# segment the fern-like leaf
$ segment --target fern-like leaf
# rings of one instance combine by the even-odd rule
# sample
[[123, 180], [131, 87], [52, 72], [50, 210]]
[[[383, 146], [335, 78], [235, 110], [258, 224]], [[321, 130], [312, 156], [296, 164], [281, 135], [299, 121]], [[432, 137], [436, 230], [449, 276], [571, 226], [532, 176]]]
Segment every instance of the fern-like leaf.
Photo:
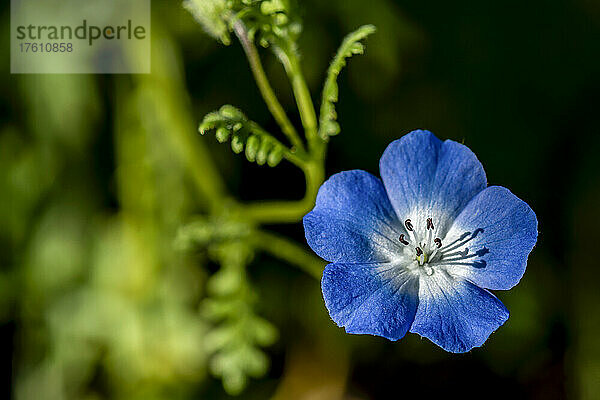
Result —
[[219, 244], [213, 244], [210, 249], [211, 257], [221, 265], [220, 270], [211, 277], [208, 282], [209, 297], [202, 302], [201, 307], [203, 316], [215, 325], [205, 338], [205, 350], [211, 355], [209, 367], [212, 374], [221, 378], [225, 390], [232, 395], [240, 394], [247, 384], [248, 377], [260, 378], [268, 371], [269, 359], [261, 348], [272, 345], [277, 337], [277, 330], [272, 324], [255, 313], [256, 295], [248, 280], [245, 269], [246, 265], [253, 258], [253, 249], [242, 241], [232, 241]]
[[356, 54], [364, 54], [364, 45], [360, 42], [371, 34], [375, 32], [376, 28], [372, 25], [364, 25], [359, 28], [345, 37], [334, 58], [328, 70], [323, 92], [320, 113], [319, 134], [322, 139], [326, 141], [332, 136], [337, 135], [340, 131], [340, 127], [337, 121], [337, 114], [335, 108], [335, 104], [338, 100], [339, 87], [338, 89], [337, 79], [342, 69], [346, 64], [346, 59]]
[[297, 39], [302, 29], [301, 24], [289, 0], [184, 0], [183, 5], [201, 25], [207, 33], [226, 45], [230, 43], [230, 36], [235, 20], [242, 20], [247, 27], [250, 40], [256, 40], [264, 47], [272, 47], [276, 50], [280, 48], [295, 49]]
[[238, 109], [230, 105], [225, 105], [218, 111], [212, 112], [206, 115], [199, 127], [199, 132], [203, 135], [210, 131], [214, 131], [217, 140], [221, 143], [230, 140], [232, 150], [237, 154], [244, 151], [246, 158], [251, 162], [255, 162], [260, 165], [266, 164], [272, 167], [278, 165], [283, 158], [287, 156], [292, 156], [289, 149], [253, 121], [248, 120], [246, 116]]
[[228, 8], [226, 0], [183, 0], [183, 7], [191, 13], [196, 20], [209, 35], [226, 45], [230, 45], [230, 39], [228, 21], [228, 16], [231, 12]]
[[246, 269], [248, 264], [253, 260], [255, 252], [254, 245], [248, 240], [253, 228], [245, 222], [224, 217], [199, 217], [180, 229], [176, 242], [179, 249], [204, 248], [211, 260], [219, 264], [219, 270], [207, 280], [207, 296], [200, 304], [201, 316], [212, 326], [204, 340], [204, 349], [210, 358], [209, 369], [212, 374], [221, 379], [224, 389], [231, 395], [238, 395], [244, 390], [250, 377], [259, 378], [265, 375], [269, 366], [269, 360], [263, 349], [271, 345], [276, 341], [278, 334], [277, 329], [269, 322], [256, 313], [257, 294], [249, 279]]

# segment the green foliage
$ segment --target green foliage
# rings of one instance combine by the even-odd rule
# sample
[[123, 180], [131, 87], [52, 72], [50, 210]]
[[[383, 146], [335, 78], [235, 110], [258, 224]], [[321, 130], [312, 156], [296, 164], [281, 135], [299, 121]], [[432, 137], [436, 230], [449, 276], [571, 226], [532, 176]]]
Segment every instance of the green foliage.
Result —
[[273, 325], [256, 314], [254, 308], [258, 298], [249, 281], [246, 272], [246, 267], [254, 257], [254, 247], [250, 240], [253, 228], [248, 224], [223, 217], [199, 218], [178, 230], [177, 246], [183, 249], [188, 249], [194, 246], [207, 249], [209, 257], [220, 266], [219, 270], [208, 279], [207, 286], [208, 295], [201, 304], [202, 317], [214, 325], [204, 339], [205, 349], [210, 358], [209, 369], [212, 374], [222, 379], [223, 386], [228, 393], [233, 395], [238, 394], [246, 387], [249, 377], [260, 378], [267, 372], [269, 361], [261, 348], [273, 344], [277, 337], [277, 331]]
[[252, 259], [252, 249], [243, 242], [227, 242], [213, 249], [213, 256], [221, 265], [221, 269], [211, 277], [208, 283], [209, 298], [202, 303], [203, 316], [218, 325], [207, 334], [205, 342], [207, 352], [213, 355], [208, 366], [213, 374], [222, 378], [224, 388], [231, 394], [239, 394], [245, 387], [249, 376], [257, 378], [263, 376], [269, 367], [268, 359], [259, 347], [271, 345], [276, 339], [278, 333], [271, 324], [254, 313], [253, 306], [256, 300], [245, 274], [245, 265]]
[[238, 109], [229, 105], [223, 105], [219, 111], [212, 112], [206, 115], [199, 127], [199, 132], [204, 135], [209, 131], [214, 131], [217, 139], [221, 144], [230, 140], [232, 149], [237, 155], [245, 150], [245, 155], [249, 162], [255, 162], [260, 165], [268, 164], [269, 166], [273, 167], [279, 164], [283, 157], [289, 154], [289, 149], [253, 121], [248, 120], [246, 116]]
[[176, 247], [182, 250], [189, 250], [195, 247], [206, 247], [215, 242], [222, 242], [238, 240], [246, 238], [252, 233], [252, 227], [245, 223], [224, 218], [215, 217], [209, 218], [198, 217], [193, 221], [181, 227], [178, 232], [176, 242]]
[[280, 49], [291, 50], [295, 49], [295, 43], [302, 29], [301, 24], [296, 17], [290, 0], [184, 0], [184, 6], [204, 28], [208, 34], [226, 44], [230, 43], [229, 33], [233, 31], [236, 21], [242, 22], [248, 31], [248, 35], [251, 41], [257, 40], [264, 47], [274, 46], [274, 50]]
[[[325, 147], [319, 137], [325, 140], [339, 132], [334, 104], [338, 99], [337, 77], [350, 56], [363, 53], [364, 49], [361, 41], [376, 29], [370, 25], [364, 26], [345, 38], [328, 71], [323, 93], [321, 112], [321, 127], [318, 133], [314, 106], [303, 78], [296, 43], [302, 28], [293, 11], [289, 0], [227, 0], [225, 12], [213, 13], [213, 25], [219, 26], [222, 17], [226, 16], [227, 32], [234, 32], [243, 47], [264, 100], [283, 131], [294, 146], [293, 151], [282, 144], [238, 109], [228, 104], [206, 115], [198, 128], [202, 135], [211, 131], [220, 143], [229, 142], [234, 153], [244, 153], [248, 161], [276, 166], [284, 157], [304, 170], [307, 175], [307, 189], [305, 199], [295, 203], [270, 203], [265, 210], [293, 220], [300, 219], [314, 203], [314, 198], [324, 175], [323, 166]], [[208, 296], [201, 304], [203, 316], [214, 326], [205, 338], [206, 351], [210, 356], [209, 369], [212, 374], [221, 378], [225, 390], [232, 395], [242, 393], [250, 377], [261, 377], [267, 372], [268, 360], [261, 348], [272, 344], [276, 337], [276, 330], [270, 323], [255, 314], [254, 307], [257, 300], [246, 275], [246, 266], [251, 262], [255, 251], [266, 250], [277, 257], [294, 260], [317, 278], [322, 274], [322, 262], [304, 257], [304, 252], [285, 240], [259, 231], [260, 221], [249, 217], [250, 224], [236, 220], [235, 204], [228, 211], [201, 218], [181, 228], [177, 240], [178, 247], [185, 249], [198, 245], [208, 250], [209, 255], [221, 268], [208, 279]], [[273, 51], [282, 63], [290, 80], [309, 146], [307, 152], [273, 92], [260, 61], [255, 42]], [[264, 212], [259, 207], [253, 207], [254, 218]]]
[[296, 41], [301, 32], [302, 28], [301, 23], [294, 12], [292, 4], [290, 0], [256, 0], [252, 1], [237, 1], [244, 5], [238, 14], [248, 28], [249, 36], [252, 41], [255, 37], [263, 47], [274, 46], [274, 50], [282, 49], [295, 51]]
[[[142, 74], [126, 80], [116, 79], [115, 113], [99, 108], [97, 80], [91, 75], [72, 76], [44, 75], [21, 77], [19, 101], [24, 101], [24, 117], [19, 129], [3, 131], [0, 137], [0, 189], [7, 204], [0, 209], [0, 237], [12, 239], [5, 249], [14, 248], [16, 253], [2, 265], [13, 269], [0, 273], [0, 318], [7, 307], [16, 319], [14, 336], [20, 345], [14, 356], [11, 390], [16, 399], [167, 399], [181, 398], [205, 378], [208, 361], [203, 348], [206, 325], [197, 312], [204, 267], [175, 251], [171, 246], [173, 234], [190, 212], [189, 206], [197, 210], [197, 193], [184, 186], [188, 174], [172, 145], [172, 138], [184, 132], [194, 139], [192, 118], [179, 103], [186, 95], [176, 83], [180, 80], [176, 49], [168, 47], [169, 37], [160, 36], [161, 46], [153, 46], [153, 74]], [[112, 158], [101, 157], [115, 172], [113, 194], [118, 208], [108, 210], [103, 206], [104, 185], [89, 162], [95, 143], [106, 143]], [[114, 118], [114, 141], [97, 125], [101, 110], [104, 118]], [[205, 175], [211, 164], [207, 157], [197, 157], [200, 171]], [[151, 111], [149, 99], [161, 104], [160, 113]], [[9, 293], [16, 304], [4, 304]], [[170, 121], [187, 121], [191, 123], [176, 125]]]
[[226, 45], [230, 45], [229, 29], [227, 21], [227, 17], [229, 13], [226, 0], [185, 0], [182, 5], [189, 11], [208, 34]]
[[328, 70], [327, 77], [324, 86], [320, 114], [319, 135], [324, 140], [328, 140], [330, 136], [337, 135], [340, 131], [340, 127], [337, 121], [337, 114], [335, 108], [335, 104], [338, 100], [339, 89], [337, 83], [337, 79], [342, 69], [346, 64], [346, 59], [356, 54], [364, 54], [364, 46], [361, 42], [369, 35], [375, 32], [376, 28], [372, 25], [365, 25], [345, 37], [332, 62]]
[[246, 386], [248, 377], [261, 377], [266, 373], [269, 365], [268, 358], [259, 347], [272, 345], [277, 337], [277, 331], [270, 323], [255, 314], [253, 306], [257, 299], [249, 283], [245, 273], [245, 267], [253, 257], [253, 249], [242, 241], [233, 241], [217, 245], [211, 249], [211, 256], [222, 265], [220, 270], [209, 279], [208, 286], [209, 298], [202, 303], [202, 312], [205, 317], [218, 325], [207, 334], [205, 342], [207, 352], [212, 355], [208, 365], [211, 373], [222, 378], [224, 388], [230, 394], [239, 394]]

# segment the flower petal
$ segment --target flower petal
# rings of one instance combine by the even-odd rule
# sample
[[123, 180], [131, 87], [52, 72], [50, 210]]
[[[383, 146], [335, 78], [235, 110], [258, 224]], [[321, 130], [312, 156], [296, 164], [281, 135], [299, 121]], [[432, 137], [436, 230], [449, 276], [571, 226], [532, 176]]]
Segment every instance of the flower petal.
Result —
[[359, 170], [353, 170], [335, 174], [324, 183], [319, 190], [315, 207], [303, 220], [306, 238], [309, 245], [319, 256], [330, 262], [363, 262], [386, 261], [398, 253], [400, 228], [399, 223], [380, 180], [367, 172]]
[[442, 270], [438, 270], [431, 276], [421, 277], [419, 287], [419, 303], [415, 319], [410, 331], [424, 336], [448, 352], [461, 353], [482, 345], [492, 333], [508, 319], [509, 313], [502, 303], [491, 293], [474, 285], [466, 280], [453, 278]]
[[442, 236], [450, 226], [452, 221], [475, 195], [487, 186], [485, 171], [473, 152], [465, 146], [451, 140], [441, 141], [429, 131], [416, 130], [393, 142], [387, 147], [380, 161], [380, 173], [389, 197], [398, 217], [402, 221], [412, 217], [413, 223], [424, 225], [426, 218], [432, 217], [437, 223], [439, 232]]
[[329, 264], [325, 269], [321, 283], [325, 304], [333, 321], [339, 326], [344, 327], [347, 333], [356, 334], [369, 334], [381, 336], [391, 340], [398, 340], [404, 336], [412, 324], [417, 307], [418, 299], [418, 280], [416, 276], [399, 267], [388, 264]]
[[492, 186], [479, 193], [466, 207], [457, 218], [448, 233], [448, 237], [458, 237], [468, 232], [478, 233], [463, 246], [469, 247], [469, 252], [474, 253], [480, 252], [481, 256], [472, 262], [460, 263], [454, 266], [448, 267], [448, 272], [469, 280], [479, 286], [494, 290], [507, 290], [516, 285], [524, 274], [528, 256], [537, 241], [537, 218], [532, 209], [524, 202], [504, 187]]

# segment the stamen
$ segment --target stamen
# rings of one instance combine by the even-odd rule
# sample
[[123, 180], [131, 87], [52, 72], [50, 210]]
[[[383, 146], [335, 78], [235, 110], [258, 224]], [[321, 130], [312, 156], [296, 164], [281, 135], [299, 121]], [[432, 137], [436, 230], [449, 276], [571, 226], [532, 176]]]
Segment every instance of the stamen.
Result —
[[413, 231], [413, 226], [411, 222], [411, 219], [406, 219], [404, 223], [407, 230], [409, 231]]
[[444, 246], [443, 251], [446, 252], [453, 251], [464, 245], [472, 240], [480, 233], [484, 232], [483, 228], [478, 228], [473, 232], [466, 232], [459, 237], [451, 243]]
[[435, 237], [434, 242], [436, 245], [438, 249], [442, 247], [442, 242], [440, 238], [436, 238]]
[[407, 245], [410, 243], [405, 239], [405, 235], [403, 234], [401, 234], [399, 238], [399, 240], [402, 244]]
[[442, 265], [449, 266], [468, 266], [476, 268], [484, 268], [487, 266], [487, 262], [484, 260], [475, 260], [477, 261], [469, 262], [464, 262], [456, 261], [444, 262], [444, 264]]
[[420, 247], [416, 247], [416, 253], [417, 257], [421, 256], [423, 253], [422, 249]]
[[465, 250], [452, 253], [444, 253], [442, 258], [445, 262], [448, 261], [454, 261], [472, 259], [480, 256], [477, 253], [473, 253], [469, 254], [467, 249], [465, 249]]
[[465, 232], [465, 233], [460, 236], [460, 237], [448, 244], [448, 242], [444, 247], [444, 251], [448, 251], [452, 250], [461, 246], [468, 241], [467, 237], [471, 235], [471, 232]]
[[427, 229], [430, 230], [430, 229], [433, 230], [434, 228], [433, 221], [432, 223], [432, 218], [427, 218]]

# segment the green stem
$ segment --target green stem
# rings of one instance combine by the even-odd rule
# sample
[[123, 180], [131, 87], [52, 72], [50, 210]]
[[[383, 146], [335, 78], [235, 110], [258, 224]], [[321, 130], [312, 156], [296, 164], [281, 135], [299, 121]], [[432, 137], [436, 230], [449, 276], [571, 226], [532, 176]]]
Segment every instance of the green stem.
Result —
[[251, 239], [256, 247], [280, 259], [298, 267], [316, 279], [320, 279], [325, 265], [324, 261], [314, 256], [301, 246], [281, 236], [263, 231], [257, 230], [251, 235]]
[[259, 57], [258, 52], [253, 42], [249, 39], [246, 27], [241, 20], [236, 20], [233, 24], [234, 31], [240, 42], [244, 50], [250, 65], [253, 74], [262, 96], [267, 106], [275, 119], [280, 126], [283, 132], [294, 146], [300, 149], [305, 148], [298, 134], [286, 114], [283, 108], [279, 102], [269, 82]]
[[244, 217], [259, 224], [294, 223], [300, 221], [305, 214], [309, 212], [314, 205], [318, 190], [324, 179], [325, 144], [318, 136], [318, 128], [315, 110], [310, 94], [302, 73], [299, 62], [294, 51], [280, 46], [277, 53], [283, 64], [292, 86], [310, 149], [309, 153], [302, 152], [300, 158], [296, 159], [287, 158], [304, 171], [306, 182], [306, 190], [304, 198], [298, 201], [273, 201], [256, 203], [242, 206]]
[[297, 55], [293, 49], [280, 49], [278, 54], [283, 64], [289, 79], [290, 79], [300, 115], [302, 123], [306, 133], [306, 137], [312, 150], [318, 145], [318, 128], [316, 114], [312, 99], [303, 75]]

